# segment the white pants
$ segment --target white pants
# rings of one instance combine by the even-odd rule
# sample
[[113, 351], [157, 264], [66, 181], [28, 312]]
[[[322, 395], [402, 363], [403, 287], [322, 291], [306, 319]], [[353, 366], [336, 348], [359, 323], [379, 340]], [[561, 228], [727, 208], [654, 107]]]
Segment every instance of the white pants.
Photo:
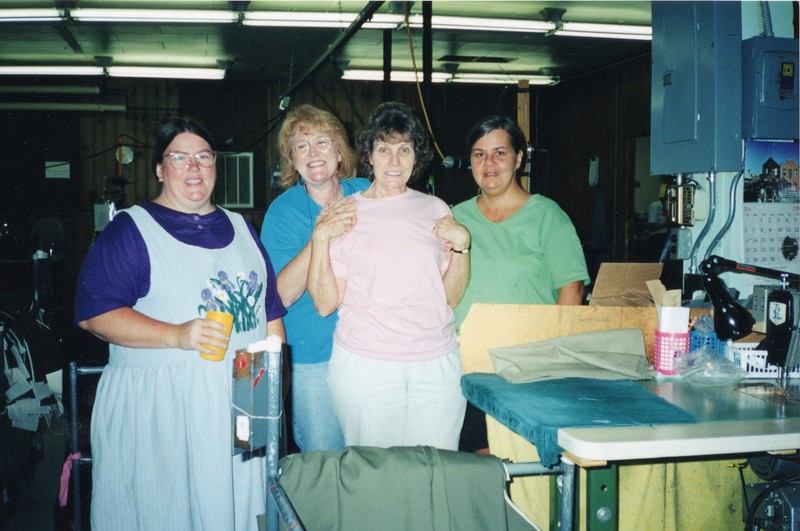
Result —
[[442, 449], [457, 450], [466, 406], [460, 387], [462, 372], [459, 348], [446, 356], [422, 362], [406, 362], [379, 360], [354, 354], [334, 342], [328, 377], [335, 409], [342, 426], [346, 445], [372, 446], [379, 447], [428, 445]]

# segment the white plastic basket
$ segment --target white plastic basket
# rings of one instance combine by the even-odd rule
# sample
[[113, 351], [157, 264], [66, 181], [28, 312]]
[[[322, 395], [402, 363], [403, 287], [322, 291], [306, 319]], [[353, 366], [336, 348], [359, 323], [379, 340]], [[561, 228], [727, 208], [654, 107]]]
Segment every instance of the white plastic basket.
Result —
[[[768, 378], [777, 377], [779, 372], [779, 368], [775, 366], [767, 364], [767, 350], [755, 350], [759, 343], [728, 343], [725, 348], [725, 354], [726, 358], [741, 367], [747, 370], [747, 378]], [[790, 368], [787, 376], [791, 378], [796, 378], [800, 377], [800, 365]]]

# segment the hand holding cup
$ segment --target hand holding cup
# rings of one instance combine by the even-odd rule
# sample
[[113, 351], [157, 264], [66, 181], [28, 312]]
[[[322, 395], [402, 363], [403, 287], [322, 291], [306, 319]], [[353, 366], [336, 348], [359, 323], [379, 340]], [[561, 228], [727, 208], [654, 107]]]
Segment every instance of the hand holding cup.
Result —
[[205, 343], [201, 346], [208, 350], [213, 351], [213, 353], [200, 352], [200, 356], [207, 360], [216, 361], [223, 361], [227, 348], [232, 328], [233, 320], [233, 315], [229, 313], [211, 310], [207, 312], [206, 319], [214, 321], [224, 326], [225, 328], [224, 332], [227, 336], [224, 347]]

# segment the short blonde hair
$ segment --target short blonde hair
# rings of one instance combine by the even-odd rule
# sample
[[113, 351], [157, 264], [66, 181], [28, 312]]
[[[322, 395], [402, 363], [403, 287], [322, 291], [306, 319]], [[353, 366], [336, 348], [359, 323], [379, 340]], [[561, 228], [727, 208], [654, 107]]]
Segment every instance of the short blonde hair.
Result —
[[291, 139], [296, 131], [302, 131], [314, 128], [320, 133], [328, 135], [333, 139], [341, 157], [336, 176], [341, 179], [349, 179], [355, 176], [356, 164], [356, 156], [350, 144], [345, 128], [339, 119], [329, 112], [308, 104], [304, 104], [287, 114], [280, 129], [278, 137], [278, 144], [281, 160], [279, 185], [286, 189], [296, 184], [301, 176], [294, 166]]

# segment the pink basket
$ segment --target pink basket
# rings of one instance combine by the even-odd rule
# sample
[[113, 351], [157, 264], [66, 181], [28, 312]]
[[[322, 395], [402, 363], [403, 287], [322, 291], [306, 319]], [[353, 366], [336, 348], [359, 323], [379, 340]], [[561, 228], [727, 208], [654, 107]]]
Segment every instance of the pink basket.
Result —
[[684, 353], [688, 351], [690, 344], [690, 333], [668, 333], [656, 330], [655, 335], [656, 339], [654, 353], [654, 368], [659, 373], [669, 375], [676, 375], [675, 358], [677, 353]]

